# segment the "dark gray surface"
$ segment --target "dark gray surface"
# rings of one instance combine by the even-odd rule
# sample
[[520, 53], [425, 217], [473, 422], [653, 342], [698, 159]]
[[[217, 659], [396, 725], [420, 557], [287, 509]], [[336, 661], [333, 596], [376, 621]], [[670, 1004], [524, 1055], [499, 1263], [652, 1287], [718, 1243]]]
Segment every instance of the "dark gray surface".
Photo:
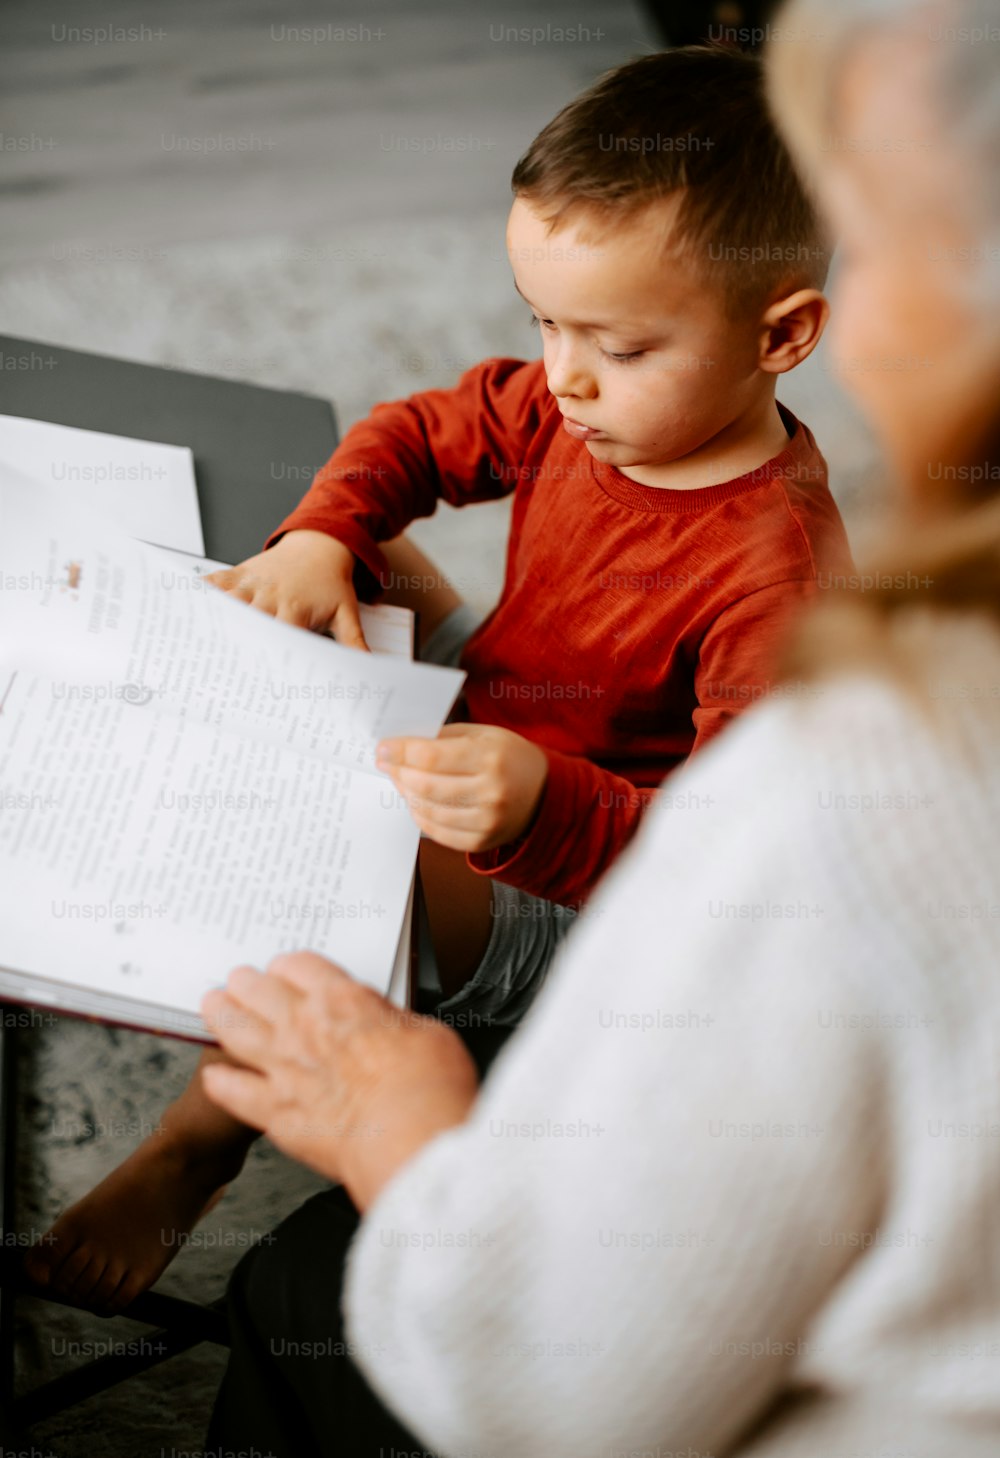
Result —
[[0, 336], [0, 359], [28, 359], [32, 366], [0, 370], [0, 412], [188, 447], [193, 452], [207, 556], [237, 562], [259, 551], [268, 535], [303, 496], [314, 471], [327, 460], [337, 442], [337, 428], [331, 404], [316, 397], [69, 350], [39, 342]]

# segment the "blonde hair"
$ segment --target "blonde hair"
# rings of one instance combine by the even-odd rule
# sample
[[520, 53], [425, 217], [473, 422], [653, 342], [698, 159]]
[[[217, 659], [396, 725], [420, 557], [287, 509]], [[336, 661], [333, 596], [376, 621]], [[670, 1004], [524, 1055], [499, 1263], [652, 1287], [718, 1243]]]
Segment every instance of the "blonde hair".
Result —
[[[874, 36], [940, 43], [928, 105], [934, 106], [948, 144], [971, 170], [977, 185], [969, 190], [967, 222], [980, 241], [970, 292], [956, 299], [956, 309], [975, 307], [1000, 312], [1000, 92], [987, 38], [997, 29], [993, 0], [837, 0], [790, 0], [779, 13], [767, 59], [767, 97], [778, 125], [808, 187], [814, 186], [825, 138], [836, 129], [839, 89], [845, 66], [860, 44]], [[803, 623], [786, 655], [785, 671], [807, 677], [865, 662], [891, 668], [905, 622], [926, 611], [985, 614], [1000, 628], [1000, 468], [990, 465], [1000, 457], [1000, 414], [988, 422], [951, 421], [949, 465], [937, 481], [914, 482], [910, 506], [896, 506], [885, 544], [858, 579], [831, 593]]]

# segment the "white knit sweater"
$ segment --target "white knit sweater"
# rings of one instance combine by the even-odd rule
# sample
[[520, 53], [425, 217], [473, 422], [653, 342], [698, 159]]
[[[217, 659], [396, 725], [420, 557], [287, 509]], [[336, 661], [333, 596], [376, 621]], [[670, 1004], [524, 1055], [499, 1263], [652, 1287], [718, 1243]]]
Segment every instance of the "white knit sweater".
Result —
[[997, 1458], [1000, 1444], [1000, 639], [970, 619], [914, 627], [927, 668], [926, 712], [891, 682], [860, 673], [758, 708], [666, 786], [642, 833], [590, 905], [528, 1021], [498, 1062], [467, 1125], [436, 1139], [396, 1176], [369, 1212], [353, 1247], [345, 1299], [350, 1333], [370, 1381], [430, 1449], [457, 1458], [666, 1458], [732, 1454], [787, 1458]]

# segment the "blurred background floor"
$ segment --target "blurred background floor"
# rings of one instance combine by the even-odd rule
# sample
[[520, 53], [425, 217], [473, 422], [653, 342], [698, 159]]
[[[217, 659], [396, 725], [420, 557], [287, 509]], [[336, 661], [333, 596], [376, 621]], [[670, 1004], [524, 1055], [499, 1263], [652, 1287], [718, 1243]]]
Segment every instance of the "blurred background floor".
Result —
[[[333, 399], [342, 430], [380, 400], [452, 382], [463, 368], [490, 355], [538, 353], [524, 306], [512, 289], [503, 238], [512, 165], [542, 125], [602, 70], [660, 45], [641, 8], [625, 0], [557, 0], [544, 6], [474, 0], [361, 0], [343, 5], [312, 0], [179, 0], [82, 6], [75, 0], [4, 0], [0, 76], [0, 332], [321, 395]], [[196, 1059], [192, 1049], [159, 1039], [69, 1022], [31, 1031], [26, 1054], [21, 1229], [42, 1233], [54, 1216], [126, 1155], [185, 1081]], [[199, 1450], [222, 1355], [205, 1348], [37, 1430], [36, 1441], [67, 1458]], [[201, 1299], [217, 1294], [240, 1252], [317, 1186], [313, 1178], [261, 1145], [240, 1180], [171, 1269], [162, 1287]], [[811, 425], [830, 462], [834, 489], [857, 530], [873, 498], [871, 445], [837, 386], [824, 348], [781, 387], [780, 396]], [[485, 610], [499, 587], [508, 511], [502, 502], [459, 513], [444, 510], [413, 533]], [[23, 1369], [32, 1381], [66, 1366], [66, 1342], [102, 1340], [116, 1333], [103, 1322], [24, 1304]]]
[[[533, 5], [526, 1], [487, 6], [462, 0], [336, 4], [299, 0], [277, 5], [236, 0], [174, 0], [168, 5], [121, 3], [82, 8], [71, 0], [38, 6], [37, 0], [8, 1], [5, 8], [7, 68], [4, 91], [20, 136], [36, 134], [44, 145], [9, 157], [4, 191], [22, 204], [6, 221], [3, 251], [39, 259], [68, 244], [173, 243], [328, 230], [342, 224], [501, 217], [511, 163], [552, 112], [605, 67], [648, 46], [651, 38], [633, 5], [593, 3]], [[136, 38], [95, 44], [71, 39], [86, 24], [136, 32]], [[549, 38], [518, 38], [536, 28]]]

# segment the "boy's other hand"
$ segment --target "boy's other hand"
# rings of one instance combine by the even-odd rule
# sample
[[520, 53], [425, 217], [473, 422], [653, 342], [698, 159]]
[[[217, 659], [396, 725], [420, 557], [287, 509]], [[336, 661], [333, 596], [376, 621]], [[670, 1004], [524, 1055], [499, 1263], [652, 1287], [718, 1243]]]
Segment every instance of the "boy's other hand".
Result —
[[513, 841], [529, 827], [541, 798], [547, 776], [548, 762], [543, 750], [530, 741], [501, 727], [473, 724], [446, 725], [437, 739], [407, 737], [380, 741], [375, 765], [389, 775], [407, 802], [414, 821], [433, 841], [465, 853], [482, 852]]
[[233, 567], [213, 573], [205, 579], [226, 592], [283, 621], [315, 631], [330, 631], [341, 644], [367, 650], [360, 622], [357, 598], [353, 583], [354, 555], [341, 543], [321, 531], [300, 530], [287, 533], [273, 547]]

